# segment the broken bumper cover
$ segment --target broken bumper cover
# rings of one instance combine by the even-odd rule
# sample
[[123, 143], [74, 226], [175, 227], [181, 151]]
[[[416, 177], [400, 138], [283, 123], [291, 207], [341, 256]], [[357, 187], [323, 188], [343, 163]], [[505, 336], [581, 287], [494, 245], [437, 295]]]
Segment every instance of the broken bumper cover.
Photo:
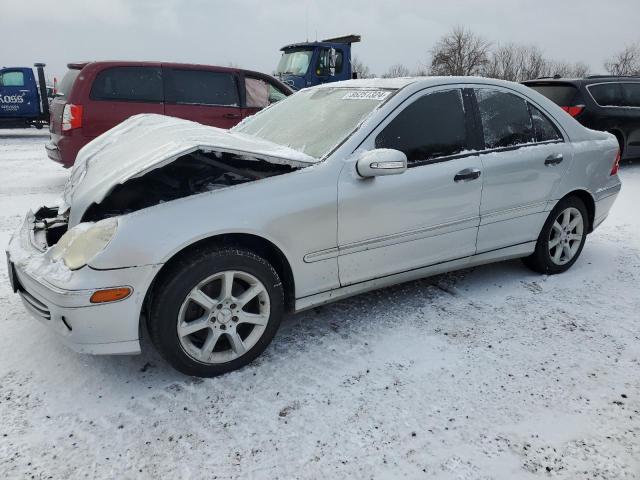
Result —
[[[33, 214], [29, 214], [21, 228], [13, 235], [7, 250], [7, 261], [13, 288], [20, 296], [28, 312], [60, 337], [63, 342], [77, 352], [95, 354], [134, 354], [140, 352], [139, 335], [139, 321], [145, 294], [159, 267], [150, 265], [110, 270], [96, 270], [87, 266], [75, 271], [68, 271], [64, 281], [48, 275], [46, 262], [39, 262], [39, 269], [34, 269], [28, 260], [45, 254], [33, 245], [32, 236], [34, 219]], [[123, 300], [100, 304], [92, 304], [90, 298], [95, 291], [120, 286], [132, 287], [134, 293]]]

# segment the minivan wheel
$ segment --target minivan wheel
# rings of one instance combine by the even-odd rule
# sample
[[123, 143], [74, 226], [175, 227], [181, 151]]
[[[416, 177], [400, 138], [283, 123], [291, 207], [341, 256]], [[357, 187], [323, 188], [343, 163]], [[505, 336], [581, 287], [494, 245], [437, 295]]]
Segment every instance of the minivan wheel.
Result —
[[532, 255], [523, 259], [525, 265], [537, 272], [548, 274], [562, 273], [570, 268], [578, 258], [584, 246], [588, 229], [588, 218], [586, 208], [581, 199], [571, 196], [560, 201], [552, 211], [544, 225], [537, 241], [536, 248]]
[[148, 329], [152, 341], [162, 356], [178, 370], [188, 375], [210, 377], [232, 371], [249, 363], [262, 353], [273, 339], [283, 315], [284, 295], [282, 284], [274, 268], [263, 258], [248, 250], [225, 247], [198, 252], [176, 261], [162, 276], [152, 296]]

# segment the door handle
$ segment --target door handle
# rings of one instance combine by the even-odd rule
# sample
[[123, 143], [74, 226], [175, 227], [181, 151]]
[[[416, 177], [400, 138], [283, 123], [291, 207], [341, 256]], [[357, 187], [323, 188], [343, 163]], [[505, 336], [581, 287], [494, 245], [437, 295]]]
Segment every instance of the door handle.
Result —
[[481, 173], [480, 169], [472, 168], [474, 169], [468, 168], [460, 171], [454, 176], [454, 180], [456, 183], [463, 182], [471, 181], [476, 179], [480, 177]]
[[546, 165], [544, 166], [552, 166], [560, 164], [563, 160], [563, 155], [560, 153], [556, 153], [549, 155], [545, 160], [544, 164]]
[[241, 118], [242, 115], [241, 114], [231, 113], [226, 113], [228, 114], [223, 114], [223, 118], [228, 119], [236, 119]]

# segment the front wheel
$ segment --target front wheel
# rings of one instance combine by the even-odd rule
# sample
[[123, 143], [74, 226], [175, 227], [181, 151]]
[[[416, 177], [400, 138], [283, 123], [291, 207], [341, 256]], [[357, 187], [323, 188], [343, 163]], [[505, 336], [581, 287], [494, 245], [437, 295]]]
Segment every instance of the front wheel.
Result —
[[525, 265], [537, 272], [548, 274], [562, 273], [570, 268], [578, 258], [584, 246], [588, 229], [588, 218], [586, 208], [581, 199], [572, 196], [561, 200], [552, 211], [544, 225], [537, 241], [536, 248], [532, 255], [523, 259]]
[[219, 248], [194, 253], [173, 263], [162, 276], [154, 290], [150, 312], [149, 329], [151, 340], [164, 358], [174, 367], [185, 374], [204, 377], [214, 376], [237, 369], [249, 363], [264, 351], [274, 337], [283, 315], [283, 287], [275, 270], [265, 259], [248, 250], [229, 248]]

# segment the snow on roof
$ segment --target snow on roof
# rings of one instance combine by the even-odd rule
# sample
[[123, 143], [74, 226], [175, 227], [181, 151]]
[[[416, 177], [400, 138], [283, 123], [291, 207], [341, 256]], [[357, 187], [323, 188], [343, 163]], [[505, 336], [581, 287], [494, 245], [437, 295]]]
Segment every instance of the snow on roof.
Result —
[[434, 85], [470, 83], [489, 84], [507, 86], [512, 87], [519, 84], [502, 80], [481, 77], [465, 76], [424, 76], [420, 77], [377, 78], [363, 79], [358, 79], [327, 83], [310, 88], [331, 88], [335, 87], [352, 88], [401, 89], [410, 85], [418, 84], [419, 86], [426, 87]]

